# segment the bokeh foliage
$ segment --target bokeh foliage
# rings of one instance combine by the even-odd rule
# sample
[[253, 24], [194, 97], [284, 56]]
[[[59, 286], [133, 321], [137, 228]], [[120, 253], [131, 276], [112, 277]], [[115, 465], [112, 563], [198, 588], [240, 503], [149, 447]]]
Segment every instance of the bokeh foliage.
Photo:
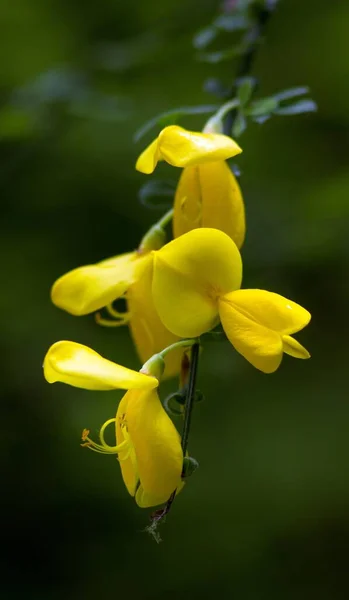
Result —
[[[0, 179], [2, 203], [2, 379], [3, 549], [2, 598], [10, 600], [25, 596], [34, 600], [122, 595], [146, 598], [212, 598], [327, 600], [344, 597], [349, 539], [349, 460], [346, 326], [349, 295], [348, 273], [349, 178], [347, 170], [348, 113], [348, 49], [349, 5], [338, 0], [282, 0], [268, 28], [267, 42], [260, 48], [254, 72], [260, 81], [259, 98], [293, 86], [308, 86], [319, 107], [317, 114], [273, 118], [263, 125], [250, 125], [239, 139], [244, 151], [238, 161], [247, 208], [248, 232], [243, 254], [245, 265], [244, 285], [272, 289], [297, 300], [313, 313], [313, 322], [300, 338], [314, 355], [308, 362], [286, 360], [273, 377], [256, 372], [226, 344], [209, 343], [201, 359], [199, 384], [207, 399], [195, 409], [190, 449], [201, 465], [177, 501], [162, 533], [165, 542], [158, 547], [143, 532], [148, 513], [137, 508], [127, 496], [115, 461], [79, 449], [80, 432], [84, 426], [95, 429], [114, 412], [120, 394], [90, 392], [45, 384], [40, 369], [48, 345], [61, 338], [84, 342], [108, 357], [137, 369], [138, 363], [126, 330], [101, 330], [91, 318], [73, 318], [55, 309], [49, 302], [49, 287], [55, 278], [71, 268], [134, 248], [145, 230], [160, 214], [141, 205], [136, 195], [145, 179], [134, 171], [134, 162], [145, 141], [133, 144], [133, 134], [148, 118], [177, 106], [216, 103], [217, 99], [203, 90], [205, 80], [217, 77], [230, 84], [234, 73], [233, 59], [213, 64], [199, 60], [191, 39], [220, 13], [216, 0], [161, 1], [126, 3], [102, 0], [98, 3], [57, 0], [18, 0], [0, 5], [2, 27], [0, 85]], [[175, 183], [180, 172], [161, 164], [158, 176]], [[201, 127], [206, 116], [196, 115], [185, 120], [187, 127]]]

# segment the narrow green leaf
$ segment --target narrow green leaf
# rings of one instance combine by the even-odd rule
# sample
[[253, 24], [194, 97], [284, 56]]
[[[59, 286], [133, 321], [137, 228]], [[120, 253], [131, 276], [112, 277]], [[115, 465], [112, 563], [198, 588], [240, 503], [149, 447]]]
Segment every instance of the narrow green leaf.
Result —
[[169, 114], [163, 114], [165, 115], [159, 117], [157, 124], [162, 128], [167, 127], [167, 126], [177, 124], [178, 121], [180, 117], [180, 113], [178, 112], [173, 112]]
[[206, 48], [217, 36], [218, 31], [215, 27], [209, 26], [199, 31], [194, 37], [193, 41], [193, 45], [195, 48], [200, 50]]
[[251, 77], [246, 77], [241, 79], [238, 85], [238, 89], [237, 93], [241, 106], [245, 106], [247, 104], [251, 97], [253, 91], [255, 79]]
[[232, 138], [236, 138], [240, 137], [245, 130], [247, 126], [246, 118], [245, 118], [244, 114], [240, 111], [239, 111], [236, 116], [234, 120], [234, 123], [232, 129]]
[[215, 19], [214, 24], [215, 26], [223, 31], [230, 32], [247, 29], [249, 27], [250, 23], [246, 16], [242, 14], [232, 15], [225, 14], [221, 14]]
[[296, 88], [292, 88], [285, 90], [273, 95], [274, 98], [280, 102], [286, 100], [294, 98], [309, 93], [309, 88], [307, 87], [294, 87]]
[[252, 117], [253, 121], [261, 125], [263, 124], [271, 118], [272, 114], [270, 113], [266, 113], [266, 114], [254, 117]]
[[[138, 193], [138, 197], [141, 204], [146, 207], [152, 209], [162, 209], [160, 210], [169, 209], [172, 205], [172, 201], [175, 191], [175, 187], [172, 182], [163, 180], [149, 180], [140, 189]], [[164, 200], [164, 198], [171, 198], [170, 202]]]
[[219, 51], [213, 52], [201, 53], [197, 56], [198, 60], [212, 64], [216, 64], [230, 59], [236, 57], [242, 53], [244, 48], [240, 45], [228, 48]]
[[224, 86], [222, 82], [222, 81], [217, 78], [211, 77], [213, 78], [207, 78], [204, 82], [203, 86], [203, 90], [208, 93], [213, 94], [218, 97], [218, 98], [223, 99], [227, 97], [229, 93], [229, 91], [228, 87]]
[[294, 115], [306, 113], [310, 112], [314, 112], [317, 110], [317, 106], [315, 102], [309, 99], [303, 99], [293, 104], [286, 106], [278, 108], [275, 112], [275, 114], [282, 115]]
[[143, 126], [138, 129], [134, 135], [133, 139], [135, 143], [141, 140], [147, 132], [148, 133], [153, 128], [159, 125], [163, 127], [171, 124], [175, 124], [179, 119], [187, 115], [198, 114], [207, 114], [215, 112], [219, 107], [219, 105], [199, 105], [197, 106], [192, 106], [180, 107], [160, 114], [146, 122]]
[[271, 113], [275, 111], [278, 107], [279, 103], [274, 96], [270, 96], [272, 97], [267, 97], [256, 101], [251, 104], [251, 106], [246, 109], [245, 112], [248, 116], [255, 117], [263, 116]]

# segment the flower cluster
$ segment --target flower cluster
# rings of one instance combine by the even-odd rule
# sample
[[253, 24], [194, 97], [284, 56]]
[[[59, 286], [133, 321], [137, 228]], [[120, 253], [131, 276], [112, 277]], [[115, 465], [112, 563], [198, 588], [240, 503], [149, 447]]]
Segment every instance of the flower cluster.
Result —
[[[175, 197], [173, 210], [151, 228], [134, 251], [93, 264], [77, 268], [60, 277], [53, 285], [51, 295], [54, 304], [72, 314], [79, 316], [96, 313], [96, 321], [103, 325], [116, 326], [128, 324], [143, 367], [137, 372], [111, 362], [85, 346], [69, 341], [56, 342], [49, 350], [44, 360], [44, 373], [48, 382], [61, 382], [88, 390], [127, 390], [116, 410], [116, 416], [108, 420], [100, 429], [98, 443], [92, 440], [87, 429], [83, 430], [82, 445], [99, 453], [117, 455], [126, 488], [140, 507], [158, 506], [183, 489], [185, 474], [183, 466], [184, 454], [180, 436], [159, 399], [158, 388], [163, 377], [181, 376], [181, 386], [185, 385], [184, 364], [189, 361], [185, 351], [204, 334], [212, 330], [220, 323], [228, 339], [237, 351], [256, 368], [265, 373], [272, 373], [279, 367], [284, 353], [297, 358], [309, 358], [309, 352], [291, 336], [306, 326], [311, 318], [309, 312], [296, 303], [273, 292], [257, 289], [242, 289], [242, 262], [240, 251], [245, 235], [245, 212], [240, 188], [226, 161], [241, 152], [241, 148], [229, 137], [222, 134], [191, 132], [175, 125], [166, 127], [138, 158], [136, 169], [147, 174], [154, 172], [159, 160], [182, 169]], [[105, 440], [105, 430], [110, 424], [115, 428], [115, 445], [108, 445]], [[173, 223], [173, 240], [166, 244], [164, 228], [172, 217]], [[126, 301], [126, 312], [118, 312], [112, 303], [121, 298]], [[101, 317], [101, 309], [108, 313], [109, 319]]]

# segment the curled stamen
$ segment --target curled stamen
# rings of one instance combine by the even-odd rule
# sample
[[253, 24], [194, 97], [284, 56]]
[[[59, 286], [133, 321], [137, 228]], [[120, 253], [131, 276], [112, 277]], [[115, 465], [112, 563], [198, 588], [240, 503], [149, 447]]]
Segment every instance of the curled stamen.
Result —
[[110, 304], [105, 307], [105, 308], [109, 315], [116, 319], [122, 320], [129, 319], [129, 314], [127, 311], [121, 312], [117, 311], [112, 305], [113, 304]]
[[125, 325], [129, 322], [130, 318], [130, 317], [129, 313], [124, 313], [125, 316], [122, 318], [117, 317], [115, 320], [102, 318], [100, 313], [98, 311], [95, 315], [95, 317], [96, 323], [102, 326], [109, 327], [118, 327], [124, 325]]
[[102, 426], [99, 434], [101, 443], [103, 447], [110, 448], [110, 447], [105, 441], [104, 437], [104, 433], [106, 429], [111, 423], [115, 423], [116, 422], [116, 418], [112, 418], [108, 420], [102, 425]]
[[82, 433], [82, 439], [83, 443], [80, 445], [83, 447], [88, 447], [89, 449], [99, 453], [106, 454], [117, 454], [122, 451], [128, 449], [130, 442], [126, 438], [121, 444], [113, 446], [109, 446], [104, 439], [104, 432], [106, 428], [110, 423], [115, 422], [115, 417], [114, 419], [110, 419], [104, 423], [101, 429], [100, 434], [100, 438], [101, 444], [95, 442], [89, 437], [89, 433], [90, 433], [88, 429], [84, 429]]

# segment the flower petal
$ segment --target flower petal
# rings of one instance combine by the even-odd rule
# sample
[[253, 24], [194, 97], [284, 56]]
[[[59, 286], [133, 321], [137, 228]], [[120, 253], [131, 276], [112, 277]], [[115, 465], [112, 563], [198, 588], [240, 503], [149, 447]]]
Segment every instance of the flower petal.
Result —
[[[140, 261], [135, 274], [135, 281], [129, 289], [127, 295], [127, 304], [130, 317], [129, 324], [133, 340], [142, 364], [146, 362], [150, 357], [177, 341], [179, 338], [166, 329], [159, 317], [154, 305], [152, 293], [153, 259], [153, 255], [149, 255], [148, 260]], [[165, 358], [165, 369], [163, 378], [175, 376], [179, 374], [182, 356], [183, 356], [183, 349], [179, 349], [167, 354]]]
[[283, 347], [283, 351], [293, 357], [301, 359], [306, 359], [310, 358], [309, 352], [296, 340], [292, 337], [287, 335], [282, 336]]
[[136, 260], [138, 256], [136, 252], [132, 252], [103, 261], [94, 265], [89, 265], [77, 268], [67, 273], [58, 279], [54, 284], [51, 291], [51, 298], [53, 303], [60, 308], [74, 315], [79, 316], [85, 315], [95, 311], [109, 304], [124, 294], [133, 281], [133, 276]]
[[181, 475], [183, 463], [183, 455], [180, 442], [180, 437], [174, 425], [162, 406], [156, 389], [146, 391], [130, 391], [126, 413], [126, 420], [129, 435], [135, 450], [139, 477], [142, 490], [141, 494], [136, 493], [136, 502], [142, 507], [156, 506], [167, 501], [171, 494], [181, 483]]
[[[160, 502], [150, 493], [144, 490], [141, 484], [137, 488], [136, 495], [135, 493], [135, 498], [137, 505], [141, 508], [147, 508], [161, 504], [164, 504], [168, 499]], [[181, 492], [185, 484], [184, 480], [179, 480], [176, 490], [176, 496]]]
[[223, 232], [213, 229], [202, 228], [193, 230], [172, 241], [154, 254], [154, 271], [152, 288], [155, 307], [165, 327], [180, 337], [195, 337], [214, 327], [218, 320], [218, 297], [241, 286], [242, 267], [240, 254], [234, 242]]
[[141, 154], [138, 159], [136, 163], [136, 170], [146, 174], [151, 174], [155, 169], [160, 158], [159, 150], [158, 145], [158, 138], [156, 138]]
[[246, 316], [268, 328], [281, 334], [292, 334], [302, 329], [309, 323], [311, 316], [308, 311], [298, 304], [278, 294], [264, 290], [254, 289], [243, 289], [228, 295], [224, 301], [227, 301]]
[[221, 297], [219, 305], [219, 311], [223, 327], [230, 341], [236, 349], [240, 353], [257, 368], [266, 373], [272, 373], [277, 369], [281, 362], [283, 351], [282, 335], [295, 332], [304, 327], [310, 321], [310, 314], [301, 306], [277, 294], [261, 290], [238, 290]]
[[211, 162], [219, 160], [225, 160], [242, 152], [241, 148], [229, 137], [221, 134], [194, 132], [186, 130], [176, 125], [172, 125], [163, 129], [158, 138], [159, 142], [159, 150], [162, 158], [172, 165], [178, 167], [184, 167], [205, 162]]
[[152, 288], [154, 301], [159, 316], [165, 327], [180, 337], [195, 337], [200, 335], [205, 331], [212, 329], [218, 322], [218, 316], [217, 305], [215, 301], [205, 294], [205, 290], [195, 286], [195, 282], [168, 266], [166, 262], [162, 260], [162, 257], [156, 257], [153, 284]]
[[282, 344], [280, 335], [274, 332], [250, 319], [244, 314], [235, 309], [233, 305], [226, 301], [226, 297], [223, 297], [219, 305], [219, 312], [223, 328], [229, 340], [238, 352], [256, 368], [266, 373], [272, 373], [279, 367], [282, 357]]
[[[124, 483], [130, 495], [135, 496], [138, 487], [140, 483], [137, 462], [134, 448], [131, 444], [123, 451], [119, 453], [118, 458]], [[116, 438], [118, 446], [125, 441], [125, 428], [121, 426], [126, 416], [128, 404], [130, 399], [135, 392], [132, 390], [128, 390], [121, 400], [119, 404], [116, 416]], [[140, 393], [144, 393], [142, 390]]]
[[157, 387], [159, 383], [157, 379], [116, 364], [104, 358], [96, 352], [86, 346], [70, 341], [60, 341], [51, 346], [44, 359], [44, 376], [49, 383], [60, 382], [84, 389], [91, 390], [132, 389], [149, 389]]
[[232, 238], [239, 249], [243, 245], [245, 234], [245, 215], [244, 204], [238, 182], [225, 161], [217, 161], [184, 168], [180, 178], [175, 197], [173, 224], [174, 237], [177, 237], [195, 228], [202, 227], [215, 228], [224, 232]]
[[241, 147], [229, 137], [221, 134], [194, 132], [186, 130], [176, 125], [171, 125], [163, 129], [156, 140], [151, 143], [139, 157], [136, 164], [136, 169], [144, 173], [149, 174], [153, 172], [157, 164], [158, 160], [164, 160], [173, 166], [182, 167], [221, 160], [225, 160], [242, 152]]

